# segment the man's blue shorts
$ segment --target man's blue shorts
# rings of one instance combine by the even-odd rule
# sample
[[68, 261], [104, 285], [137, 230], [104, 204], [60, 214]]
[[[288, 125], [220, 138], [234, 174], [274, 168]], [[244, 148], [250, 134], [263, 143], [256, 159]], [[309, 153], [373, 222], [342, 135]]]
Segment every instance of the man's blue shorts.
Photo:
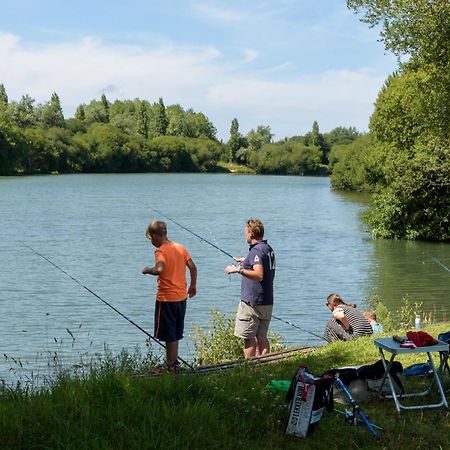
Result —
[[183, 338], [184, 324], [184, 320], [186, 309], [186, 298], [185, 300], [174, 302], [166, 302], [156, 301], [155, 308], [155, 318], [154, 337], [161, 341], [170, 342], [181, 340]]

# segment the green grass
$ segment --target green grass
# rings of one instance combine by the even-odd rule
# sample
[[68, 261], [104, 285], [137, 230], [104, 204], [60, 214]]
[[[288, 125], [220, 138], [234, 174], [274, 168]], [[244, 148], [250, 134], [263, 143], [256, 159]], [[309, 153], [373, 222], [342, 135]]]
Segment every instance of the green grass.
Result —
[[[306, 365], [311, 372], [319, 375], [326, 370], [338, 366], [372, 363], [380, 358], [371, 338], [363, 338], [352, 342], [339, 342], [270, 366], [257, 367], [245, 366], [221, 373], [206, 375], [187, 374], [178, 376], [168, 375], [155, 378], [145, 378], [128, 375], [112, 369], [95, 372], [84, 379], [73, 380], [62, 376], [50, 391], [33, 392], [19, 389], [3, 389], [0, 394], [0, 449], [7, 449], [300, 449], [345, 449], [349, 448], [424, 449], [448, 448], [450, 437], [449, 412], [443, 409], [396, 412], [393, 402], [373, 399], [360, 405], [373, 422], [386, 430], [376, 442], [365, 427], [354, 427], [346, 423], [342, 415], [335, 413], [325, 413], [316, 431], [304, 440], [284, 435], [288, 411], [283, 393], [266, 389], [266, 385], [273, 379], [290, 379], [298, 365]], [[450, 328], [450, 323], [430, 327], [425, 330], [434, 336]], [[399, 359], [404, 366], [424, 360], [423, 355]], [[416, 388], [427, 381], [407, 379], [405, 388]], [[449, 389], [450, 381], [447, 374], [443, 387]]]

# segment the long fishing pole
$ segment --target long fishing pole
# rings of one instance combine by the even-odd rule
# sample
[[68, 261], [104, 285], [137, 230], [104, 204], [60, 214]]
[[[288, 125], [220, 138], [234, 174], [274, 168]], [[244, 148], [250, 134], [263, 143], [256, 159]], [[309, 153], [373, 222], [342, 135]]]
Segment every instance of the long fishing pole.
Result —
[[442, 267], [448, 272], [450, 272], [450, 269], [447, 267], [440, 261], [436, 258], [431, 255], [429, 256], [438, 264]]
[[[165, 348], [167, 347], [159, 341], [150, 334], [147, 331], [130, 319], [124, 314], [89, 288], [81, 283], [75, 278], [56, 264], [46, 257], [24, 242], [20, 241], [23, 245], [42, 258], [73, 280], [76, 283], [93, 295], [133, 325], [162, 347]], [[180, 357], [177, 358], [188, 367], [194, 371], [194, 367], [185, 361]]]
[[[302, 331], [325, 341], [328, 342], [324, 337], [299, 326], [281, 318], [276, 316], [272, 314], [272, 318], [287, 324]], [[223, 295], [220, 296], [223, 298], [228, 298]]]
[[[229, 253], [219, 247], [186, 227], [181, 224], [173, 219], [164, 214], [160, 211], [152, 207], [149, 207], [152, 209], [157, 213], [164, 217], [168, 220], [172, 222], [181, 228], [187, 231], [198, 238], [202, 241], [206, 243], [215, 248], [224, 254], [228, 256], [233, 259], [235, 258]], [[139, 202], [145, 206], [149, 206], [143, 202], [139, 201]]]
[[327, 342], [328, 342], [324, 337], [303, 328], [290, 322], [273, 315], [272, 314], [272, 318], [276, 319], [302, 331], [312, 335]]

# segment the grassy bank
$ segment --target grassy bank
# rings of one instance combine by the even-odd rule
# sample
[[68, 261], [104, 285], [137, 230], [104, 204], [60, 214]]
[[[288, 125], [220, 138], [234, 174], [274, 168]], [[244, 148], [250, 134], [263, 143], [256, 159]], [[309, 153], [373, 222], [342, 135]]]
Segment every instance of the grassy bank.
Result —
[[[0, 440], [2, 449], [212, 449], [307, 449], [343, 448], [434, 449], [447, 448], [450, 441], [449, 412], [442, 409], [421, 412], [407, 411], [398, 414], [392, 401], [370, 400], [361, 405], [372, 422], [386, 429], [379, 440], [375, 441], [364, 427], [354, 427], [346, 423], [342, 415], [335, 413], [326, 413], [315, 432], [305, 440], [285, 436], [284, 431], [288, 413], [283, 392], [266, 390], [265, 386], [273, 379], [289, 379], [298, 365], [306, 365], [315, 375], [333, 367], [376, 362], [379, 357], [372, 338], [363, 338], [353, 342], [332, 344], [277, 364], [261, 367], [244, 366], [238, 369], [211, 375], [167, 375], [156, 378], [141, 378], [125, 374], [113, 369], [105, 369], [82, 380], [60, 379], [50, 391], [32, 392], [4, 389], [0, 396]], [[450, 323], [426, 328], [432, 336], [449, 329]], [[425, 360], [421, 358], [400, 358], [404, 366]], [[406, 388], [426, 382], [407, 379]], [[450, 381], [447, 375], [443, 386], [449, 389]]]

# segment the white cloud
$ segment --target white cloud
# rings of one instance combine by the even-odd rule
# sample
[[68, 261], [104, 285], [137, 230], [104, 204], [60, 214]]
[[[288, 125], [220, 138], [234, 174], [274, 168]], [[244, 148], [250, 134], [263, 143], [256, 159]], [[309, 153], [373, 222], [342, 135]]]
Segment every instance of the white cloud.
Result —
[[374, 75], [368, 70], [362, 69], [358, 71], [331, 71], [315, 76], [305, 76], [289, 81], [268, 81], [253, 79], [235, 79], [217, 83], [209, 89], [209, 103], [227, 111], [237, 111], [242, 133], [247, 132], [258, 125], [270, 125], [277, 138], [299, 134], [303, 134], [310, 129], [313, 121], [317, 120], [322, 131], [328, 131], [337, 126], [355, 126], [361, 131], [367, 129], [368, 120], [373, 108], [373, 104], [385, 76]]
[[194, 12], [201, 18], [209, 20], [214, 20], [223, 22], [238, 22], [245, 19], [245, 15], [241, 10], [225, 8], [219, 7], [204, 3], [195, 3], [194, 1], [193, 6]]
[[243, 49], [244, 56], [245, 60], [245, 62], [249, 62], [253, 61], [258, 58], [259, 54], [259, 52], [253, 49]]
[[[0, 34], [0, 83], [4, 84], [11, 100], [18, 100], [27, 93], [39, 103], [48, 101], [52, 92], [57, 92], [61, 100], [66, 116], [72, 115], [78, 104], [97, 98], [104, 92], [110, 100], [144, 98], [152, 102], [163, 96], [166, 105], [178, 103], [184, 107], [204, 112], [217, 127], [219, 138], [227, 139], [231, 120], [236, 116], [239, 120], [241, 132], [245, 133], [259, 125], [270, 125], [277, 138], [304, 133], [309, 130], [313, 121], [318, 120], [321, 130], [327, 131], [336, 126], [355, 126], [362, 131], [366, 128], [377, 94], [386, 74], [376, 74], [367, 69], [331, 71], [308, 76], [300, 75], [286, 79], [269, 80], [270, 70], [256, 73], [245, 70], [240, 61], [228, 62], [215, 47], [176, 47], [167, 43], [151, 48], [142, 45], [109, 45], [98, 39], [87, 37], [77, 41], [44, 45], [29, 44], [10, 34]], [[257, 51], [247, 50], [247, 58], [257, 58]]]

